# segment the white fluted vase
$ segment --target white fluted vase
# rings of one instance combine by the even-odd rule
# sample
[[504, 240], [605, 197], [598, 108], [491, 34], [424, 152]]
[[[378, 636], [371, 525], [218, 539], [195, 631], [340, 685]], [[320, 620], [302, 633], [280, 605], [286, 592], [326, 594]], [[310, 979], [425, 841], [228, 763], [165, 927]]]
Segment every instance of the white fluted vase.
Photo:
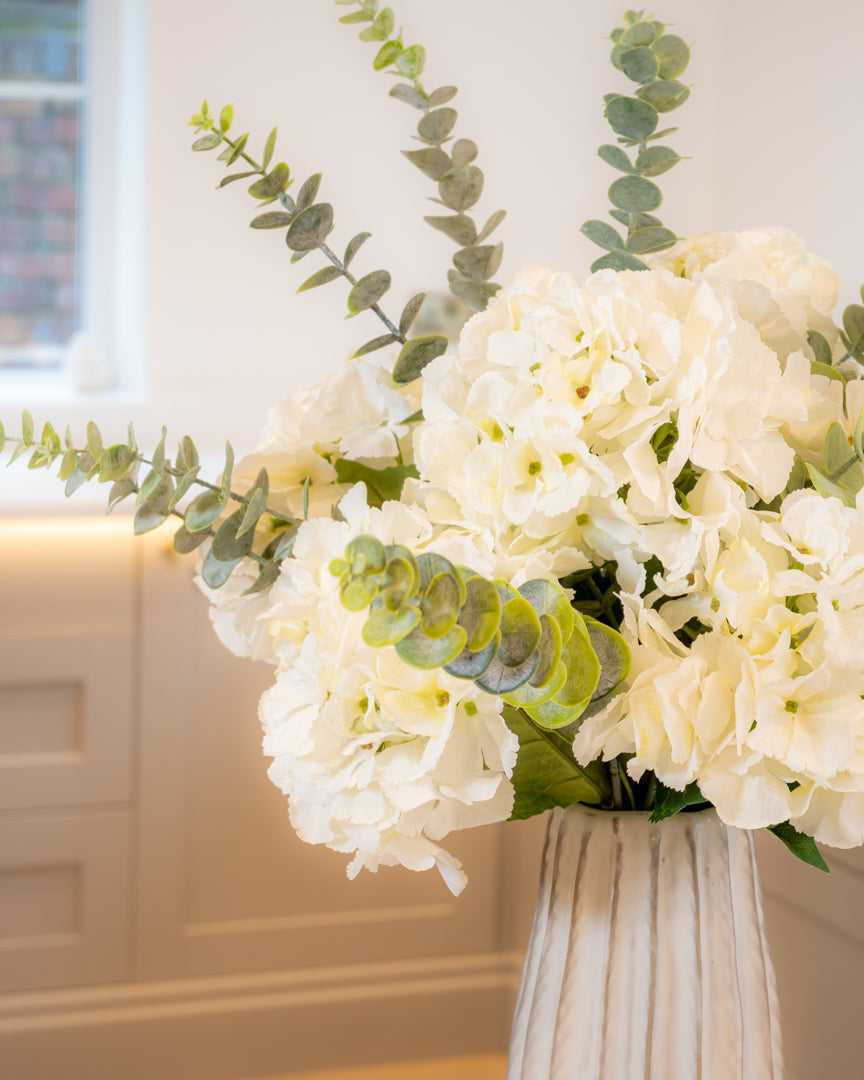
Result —
[[549, 815], [538, 902], [515, 1013], [506, 1080], [782, 1080], [782, 1058], [776, 986], [765, 932], [752, 833], [724, 826], [713, 811], [682, 813], [655, 825], [645, 813], [603, 812], [576, 806]]

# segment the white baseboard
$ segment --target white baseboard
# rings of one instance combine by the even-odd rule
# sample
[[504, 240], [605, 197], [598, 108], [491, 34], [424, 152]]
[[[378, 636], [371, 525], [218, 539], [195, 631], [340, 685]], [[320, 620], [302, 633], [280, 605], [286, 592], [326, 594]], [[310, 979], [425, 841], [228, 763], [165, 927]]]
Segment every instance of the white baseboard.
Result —
[[174, 1080], [238, 1080], [319, 1068], [505, 1050], [521, 959], [519, 953], [504, 952], [339, 966], [0, 995], [0, 1074], [9, 1080]]

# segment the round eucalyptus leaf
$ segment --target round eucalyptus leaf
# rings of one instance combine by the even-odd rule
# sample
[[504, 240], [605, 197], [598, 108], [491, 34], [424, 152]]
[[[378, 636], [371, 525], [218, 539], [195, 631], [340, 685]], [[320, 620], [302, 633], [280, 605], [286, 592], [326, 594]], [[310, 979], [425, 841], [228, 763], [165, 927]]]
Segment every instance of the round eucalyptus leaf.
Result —
[[466, 631], [467, 637], [466, 646], [469, 650], [476, 651], [484, 649], [494, 637], [498, 629], [501, 613], [502, 604], [497, 590], [493, 584], [478, 574], [467, 578], [464, 583], [466, 595], [458, 617], [458, 622]]
[[402, 151], [403, 155], [425, 174], [429, 178], [437, 181], [451, 169], [454, 163], [446, 152], [438, 147], [429, 146], [421, 149], [406, 151]]
[[479, 281], [485, 281], [494, 275], [500, 265], [503, 254], [503, 244], [485, 245], [466, 247], [457, 252], [453, 258], [454, 264], [461, 274], [472, 280]]
[[658, 111], [650, 104], [637, 97], [618, 96], [607, 103], [606, 116], [613, 129], [619, 134], [638, 142], [642, 142], [654, 132], [659, 121]]
[[442, 667], [446, 672], [456, 677], [476, 680], [487, 669], [494, 659], [500, 644], [500, 635], [496, 632], [492, 639], [481, 649], [473, 651], [466, 646], [454, 659]]
[[477, 686], [490, 693], [500, 695], [509, 693], [528, 682], [538, 665], [539, 657], [535, 651], [523, 663], [513, 666], [503, 664], [500, 658], [501, 648], [499, 652], [482, 675], [474, 680]]
[[498, 284], [490, 282], [480, 282], [469, 280], [457, 279], [450, 280], [449, 287], [451, 292], [468, 307], [475, 312], [484, 310], [492, 296], [494, 296], [500, 288]]
[[589, 704], [587, 700], [580, 701], [573, 705], [565, 705], [559, 702], [555, 697], [537, 705], [525, 706], [525, 713], [541, 727], [551, 730], [559, 729], [568, 726], [578, 720]]
[[309, 251], [323, 243], [333, 226], [333, 206], [328, 203], [319, 203], [308, 207], [295, 216], [286, 235], [286, 245], [294, 251]]
[[662, 80], [677, 79], [687, 68], [690, 58], [690, 48], [678, 35], [663, 35], [653, 43], [652, 49], [659, 61], [659, 75]]
[[283, 162], [279, 162], [271, 172], [249, 186], [248, 191], [253, 197], [264, 199], [272, 199], [287, 187], [289, 178], [289, 167]]
[[826, 366], [831, 367], [833, 360], [832, 350], [826, 338], [820, 332], [813, 330], [809, 330], [807, 336], [807, 340], [813, 351], [817, 362]]
[[214, 535], [211, 549], [214, 555], [218, 560], [226, 562], [238, 559], [248, 554], [252, 548], [254, 537], [254, 530], [249, 530], [240, 536], [240, 532], [245, 514], [245, 509], [240, 509], [231, 514], [222, 523]]
[[391, 274], [385, 270], [376, 270], [359, 279], [349, 292], [347, 303], [349, 311], [355, 314], [374, 306], [389, 289], [391, 284]]
[[427, 364], [447, 351], [449, 341], [442, 335], [426, 335], [409, 339], [402, 348], [397, 359], [393, 372], [393, 379], [396, 384], [403, 385], [409, 383], [418, 378]]
[[203, 544], [208, 537], [208, 533], [204, 531], [193, 533], [188, 531], [182, 524], [179, 529], [175, 532], [173, 542], [174, 550], [180, 554], [188, 554], [195, 550]]
[[614, 227], [602, 221], [594, 219], [586, 222], [581, 227], [580, 232], [597, 245], [609, 251], [623, 250], [625, 246], [623, 238]]
[[386, 554], [384, 546], [377, 538], [366, 534], [361, 534], [350, 541], [346, 548], [346, 557], [352, 573], [357, 574], [379, 573], [385, 568], [386, 560]]
[[240, 558], [227, 561], [223, 561], [216, 558], [211, 548], [204, 560], [201, 573], [202, 579], [210, 588], [217, 589], [224, 585], [239, 562]]
[[458, 625], [442, 638], [430, 639], [423, 634], [419, 627], [396, 644], [396, 652], [402, 660], [412, 666], [425, 670], [443, 667], [453, 662], [464, 648], [466, 636], [464, 630]]
[[404, 638], [417, 626], [421, 616], [420, 611], [412, 605], [406, 605], [395, 611], [390, 611], [385, 606], [371, 612], [361, 631], [364, 642], [373, 647], [383, 647], [393, 645]]
[[598, 156], [608, 164], [619, 171], [630, 174], [634, 171], [633, 165], [627, 153], [620, 147], [610, 144], [604, 144], [598, 150]]
[[633, 231], [628, 238], [628, 247], [630, 251], [640, 254], [663, 250], [675, 244], [678, 238], [669, 228], [654, 226]]
[[542, 686], [535, 686], [533, 677], [516, 689], [504, 695], [505, 702], [518, 707], [536, 706], [554, 698], [561, 688], [566, 680], [566, 667], [559, 662], [556, 669]]
[[482, 193], [484, 182], [483, 172], [476, 166], [470, 164], [456, 167], [442, 177], [438, 186], [440, 198], [450, 208], [460, 212], [470, 208], [477, 203]]
[[250, 227], [256, 229], [271, 229], [285, 227], [289, 226], [294, 219], [294, 215], [283, 211], [271, 211], [256, 216], [250, 223]]
[[662, 202], [662, 193], [659, 187], [651, 181], [637, 176], [624, 176], [613, 182], [608, 191], [609, 198], [614, 205], [630, 213], [649, 212], [658, 208]]
[[538, 667], [530, 679], [531, 685], [540, 688], [546, 686], [555, 674], [558, 668], [562, 650], [562, 631], [555, 619], [546, 614], [539, 615], [541, 630], [541, 635], [537, 650], [539, 657]]
[[417, 130], [420, 137], [431, 143], [439, 144], [447, 138], [455, 125], [458, 115], [457, 110], [447, 107], [443, 107], [431, 111], [425, 114], [419, 122]]
[[460, 585], [457, 575], [444, 572], [435, 576], [424, 591], [421, 606], [423, 631], [429, 638], [442, 638], [455, 626], [459, 615], [460, 597]]
[[478, 157], [479, 149], [476, 143], [469, 139], [462, 139], [456, 140], [451, 149], [451, 156], [455, 165], [460, 166], [469, 164]]
[[590, 641], [600, 665], [600, 675], [592, 695], [592, 700], [605, 696], [622, 683], [630, 671], [631, 657], [630, 650], [620, 633], [607, 625], [589, 617], [584, 617]]
[[670, 147], [656, 145], [648, 147], [638, 155], [635, 165], [635, 171], [645, 177], [649, 177], [661, 175], [670, 169], [682, 159], [680, 155]]
[[624, 73], [631, 81], [641, 84], [645, 84], [657, 77], [659, 64], [656, 56], [650, 48], [640, 46], [625, 50], [619, 58], [620, 66]]
[[349, 611], [360, 611], [366, 608], [375, 598], [377, 594], [377, 587], [363, 577], [354, 577], [344, 581], [340, 588], [340, 601]]
[[219, 493], [208, 490], [196, 497], [186, 510], [185, 515], [185, 526], [191, 532], [197, 532], [208, 528], [218, 519], [222, 512], [224, 503]]
[[528, 601], [539, 616], [547, 615], [555, 619], [561, 631], [562, 643], [568, 641], [573, 632], [576, 616], [567, 596], [556, 583], [543, 579], [532, 579], [519, 586], [518, 593]]
[[498, 658], [503, 666], [514, 668], [524, 664], [536, 651], [541, 635], [541, 627], [539, 618], [530, 603], [521, 596], [517, 596], [504, 603], [499, 626], [502, 636], [502, 641], [498, 654]]
[[626, 30], [620, 39], [622, 44], [632, 46], [649, 46], [654, 42], [657, 36], [657, 24], [651, 20], [644, 22], [638, 22]]
[[434, 228], [442, 232], [456, 243], [462, 246], [469, 246], [475, 243], [477, 236], [476, 226], [469, 216], [461, 214], [442, 216], [427, 216], [423, 219]]
[[619, 70], [623, 70], [621, 63], [621, 59], [622, 55], [632, 49], [630, 45], [624, 44], [619, 41], [614, 44], [610, 54], [610, 59], [613, 65]]
[[567, 680], [554, 700], [563, 706], [572, 706], [583, 702], [587, 704], [596, 689], [601, 673], [601, 667], [591, 642], [585, 620], [579, 612], [574, 612], [575, 621], [573, 633], [567, 642], [562, 647], [561, 661], [567, 667]]
[[640, 99], [654, 108], [659, 114], [674, 110], [685, 102], [690, 94], [689, 88], [675, 80], [661, 80], [642, 87], [636, 92]]
[[403, 45], [394, 39], [383, 44], [373, 60], [373, 68], [377, 71], [381, 71], [396, 61], [403, 51]]

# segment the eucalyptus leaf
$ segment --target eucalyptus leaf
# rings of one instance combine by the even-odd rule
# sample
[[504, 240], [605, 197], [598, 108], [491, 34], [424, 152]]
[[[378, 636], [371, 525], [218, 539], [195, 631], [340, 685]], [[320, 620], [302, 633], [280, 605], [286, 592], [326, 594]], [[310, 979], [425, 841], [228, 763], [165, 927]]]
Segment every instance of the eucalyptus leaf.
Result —
[[262, 591], [272, 585], [279, 576], [280, 572], [280, 568], [278, 563], [272, 562], [264, 565], [255, 581], [241, 594], [244, 596], [255, 594]]
[[455, 279], [451, 279], [449, 285], [451, 292], [468, 307], [475, 312], [484, 310], [492, 296], [496, 294], [501, 287], [495, 283]]
[[460, 591], [458, 578], [453, 574], [441, 573], [434, 577], [424, 592], [421, 607], [423, 632], [429, 637], [434, 639], [441, 638], [450, 632], [456, 624], [460, 606]]
[[113, 483], [109, 496], [106, 513], [110, 513], [118, 503], [130, 495], [135, 493], [137, 489], [134, 481], [129, 477], [122, 477]]
[[258, 487], [253, 494], [243, 513], [242, 519], [239, 527], [236, 531], [236, 536], [238, 540], [248, 532], [254, 533], [255, 528], [260, 518], [266, 510], [266, 495], [262, 489]]
[[444, 233], [453, 241], [462, 246], [469, 246], [473, 244], [479, 239], [474, 222], [469, 216], [462, 214], [443, 216], [427, 216], [423, 219], [434, 228]]
[[450, 632], [441, 638], [429, 639], [418, 627], [396, 644], [396, 652], [402, 660], [412, 666], [425, 670], [429, 670], [449, 664], [460, 654], [465, 644], [466, 635], [462, 627], [456, 625]]
[[218, 492], [207, 490], [196, 497], [186, 510], [184, 517], [187, 530], [191, 532], [197, 532], [208, 529], [221, 515], [224, 503]]
[[409, 339], [403, 346], [396, 361], [393, 373], [393, 379], [396, 384], [403, 385], [411, 382], [419, 377], [423, 370], [431, 361], [444, 354], [448, 347], [448, 339], [442, 335], [425, 335]]
[[807, 339], [813, 351], [816, 362], [828, 367], [831, 367], [833, 363], [833, 356], [831, 348], [827, 340], [820, 332], [813, 330], [809, 330], [807, 334]]
[[657, 110], [650, 104], [637, 98], [624, 96], [620, 96], [612, 99], [607, 105], [606, 116], [613, 129], [619, 134], [638, 142], [642, 142], [649, 137], [656, 128], [659, 119]]
[[349, 311], [355, 314], [375, 306], [381, 298], [389, 289], [391, 285], [391, 276], [387, 270], [375, 270], [359, 279], [348, 294], [347, 304]]
[[839, 423], [833, 422], [829, 427], [825, 437], [823, 448], [823, 465], [827, 474], [835, 479], [839, 479], [846, 470], [857, 464], [855, 455], [852, 451], [849, 441], [844, 430]]
[[238, 509], [223, 521], [215, 533], [213, 538], [211, 552], [220, 562], [229, 562], [240, 558], [246, 555], [251, 551], [254, 539], [254, 530], [249, 530], [244, 533], [239, 532], [242, 528], [245, 515], [245, 509]]
[[418, 123], [418, 133], [422, 139], [439, 146], [450, 134], [458, 118], [458, 114], [455, 109], [444, 107], [427, 112]]
[[328, 203], [319, 203], [308, 207], [296, 215], [291, 224], [286, 235], [286, 245], [294, 251], [309, 251], [323, 244], [333, 225], [333, 206]]
[[239, 137], [230, 149], [230, 153], [225, 162], [229, 167], [237, 161], [243, 153], [248, 142], [249, 137], [248, 133]]
[[222, 135], [218, 132], [211, 132], [194, 141], [192, 145], [191, 149], [196, 152], [212, 150], [220, 144], [222, 140]]
[[207, 553], [202, 566], [201, 575], [204, 581], [210, 588], [215, 589], [221, 588], [228, 580], [240, 560], [222, 561], [215, 557], [211, 548]]
[[296, 203], [299, 210], [304, 210], [313, 204], [319, 188], [322, 177], [320, 172], [309, 177], [301, 187], [297, 195]]
[[690, 95], [689, 89], [683, 84], [675, 80], [661, 80], [642, 87], [636, 92], [639, 98], [654, 108], [659, 114], [671, 111], [683, 104]]
[[465, 165], [456, 167], [442, 177], [438, 184], [438, 188], [441, 199], [451, 209], [461, 212], [475, 205], [481, 196], [484, 184], [484, 179], [482, 171], [474, 165]]
[[496, 228], [503, 222], [506, 217], [506, 211], [502, 210], [498, 210], [491, 215], [475, 239], [463, 241], [456, 241], [463, 243], [465, 247], [473, 243], [480, 243], [489, 237]]
[[626, 76], [634, 82], [641, 84], [647, 83], [657, 77], [659, 69], [659, 62], [654, 52], [646, 46], [638, 46], [623, 50], [619, 57], [619, 66]]
[[678, 238], [669, 228], [655, 226], [636, 230], [629, 234], [627, 244], [629, 250], [634, 253], [641, 254], [663, 250], [674, 245]]
[[363, 640], [372, 647], [383, 647], [394, 645], [409, 634], [419, 623], [422, 613], [413, 605], [406, 605], [395, 611], [390, 611], [383, 607], [371, 612], [361, 631]]
[[374, 70], [379, 71], [383, 70], [395, 62], [403, 51], [403, 47], [400, 41], [392, 40], [383, 44], [373, 61], [373, 66]]
[[301, 284], [297, 290], [300, 293], [332, 282], [343, 276], [344, 271], [335, 265], [330, 265], [322, 268], [314, 273]]
[[279, 162], [274, 169], [259, 180], [250, 185], [248, 189], [249, 194], [260, 199], [271, 199], [275, 197], [287, 187], [289, 179], [289, 167], [283, 162]]
[[408, 332], [413, 324], [428, 293], [422, 292], [412, 297], [406, 304], [401, 314], [398, 328], [400, 334], [404, 337]]
[[661, 175], [670, 169], [682, 159], [678, 153], [669, 147], [663, 146], [651, 146], [640, 152], [636, 160], [635, 169], [641, 176], [648, 177]]
[[864, 306], [853, 304], [847, 306], [843, 313], [843, 326], [849, 343], [848, 348], [851, 353], [860, 359], [864, 350]]
[[612, 183], [609, 189], [609, 197], [613, 204], [621, 209], [631, 213], [649, 212], [658, 208], [662, 202], [662, 193], [657, 185], [651, 181], [638, 176], [623, 176]]
[[256, 229], [272, 229], [286, 227], [290, 225], [294, 219], [295, 215], [284, 211], [269, 211], [256, 216], [250, 223], [250, 227]]
[[371, 237], [371, 234], [367, 232], [361, 232], [353, 237], [349, 242], [346, 248], [343, 258], [343, 266], [346, 270], [353, 260], [363, 243]]
[[117, 480], [126, 473], [135, 460], [132, 450], [124, 444], [117, 444], [108, 448], [101, 453], [99, 482], [103, 483]]
[[596, 272], [603, 269], [612, 269], [616, 271], [631, 270], [648, 270], [646, 264], [628, 252], [621, 252], [615, 251], [601, 257], [591, 265], [591, 272]]
[[402, 151], [403, 155], [428, 177], [436, 181], [441, 179], [453, 166], [453, 162], [448, 154], [438, 147], [431, 146], [416, 150]]
[[488, 643], [480, 649], [471, 651], [467, 646], [451, 661], [443, 666], [443, 670], [454, 677], [475, 680], [485, 672], [495, 658], [500, 642], [500, 634], [496, 632]]
[[223, 188], [235, 182], [258, 174], [257, 170], [252, 170], [236, 173], [234, 173], [224, 177], [217, 186], [217, 188]]
[[152, 509], [148, 503], [144, 503], [137, 510], [134, 517], [134, 535], [140, 535], [158, 528], [166, 520], [168, 515]]
[[656, 24], [652, 21], [639, 21], [625, 31], [620, 40], [621, 44], [632, 46], [647, 46], [652, 44], [657, 36], [657, 29]]
[[352, 354], [352, 358], [355, 358], [366, 355], [396, 342], [400, 340], [398, 336], [392, 333], [388, 333], [377, 337], [365, 343], [361, 346]]
[[207, 531], [191, 532], [182, 524], [179, 529], [175, 532], [173, 542], [174, 549], [180, 554], [188, 554], [200, 547], [208, 538], [211, 534]]
[[609, 251], [623, 250], [625, 246], [623, 238], [614, 227], [600, 220], [592, 219], [582, 225], [580, 232], [597, 245]]
[[598, 156], [608, 164], [619, 171], [630, 174], [634, 172], [634, 167], [627, 153], [619, 147], [611, 144], [604, 144], [598, 150]]
[[549, 674], [542, 686], [535, 685], [537, 677], [537, 671], [530, 679], [515, 690], [504, 695], [504, 700], [511, 705], [524, 708], [537, 706], [553, 699], [560, 690], [566, 680], [566, 668], [560, 661], [555, 670]]
[[688, 45], [679, 37], [675, 35], [663, 35], [653, 43], [651, 47], [659, 62], [659, 77], [664, 80], [677, 79], [686, 69], [690, 59], [690, 50]]
[[477, 144], [471, 140], [462, 138], [457, 140], [453, 145], [451, 149], [451, 155], [454, 164], [458, 166], [469, 164], [477, 158], [479, 151]]
[[806, 462], [806, 466], [809, 477], [816, 491], [826, 497], [835, 497], [839, 499], [848, 507], [855, 509], [855, 498], [851, 491], [840, 486], [832, 481], [810, 463]]
[[466, 648], [473, 652], [484, 649], [495, 637], [500, 621], [502, 604], [497, 590], [493, 584], [479, 575], [473, 575], [466, 578], [464, 582], [466, 593], [457, 621], [466, 631]]
[[601, 674], [601, 665], [594, 650], [586, 622], [581, 613], [574, 611], [574, 629], [568, 640], [563, 644], [561, 659], [567, 669], [567, 681], [555, 699], [556, 703], [567, 706], [587, 705], [597, 688]]
[[535, 652], [540, 641], [541, 629], [539, 617], [529, 602], [520, 595], [507, 601], [503, 604], [499, 628], [502, 634], [502, 641], [497, 657], [505, 667], [515, 668], [525, 663]]
[[485, 281], [494, 275], [501, 263], [503, 255], [503, 243], [496, 245], [488, 245], [472, 246], [463, 248], [454, 255], [453, 260], [454, 264], [461, 274], [472, 280], [479, 281]]
[[599, 678], [591, 696], [592, 700], [607, 696], [621, 684], [630, 672], [631, 654], [629, 648], [620, 633], [606, 624], [586, 615], [583, 616], [591, 646], [600, 665]]
[[[389, 92], [391, 96], [411, 105], [417, 109], [424, 110], [427, 105], [427, 98], [410, 84], [402, 83], [397, 83], [391, 88]], [[400, 58], [396, 56], [396, 61]]]
[[511, 692], [528, 682], [536, 670], [539, 663], [539, 655], [535, 650], [525, 661], [517, 665], [507, 665], [500, 660], [501, 646], [498, 653], [484, 672], [474, 680], [477, 686], [489, 693], [500, 696]]
[[430, 94], [428, 100], [428, 104], [430, 108], [436, 108], [451, 100], [458, 92], [457, 87], [450, 85], [446, 85], [437, 89]]
[[419, 45], [413, 45], [403, 51], [395, 61], [395, 65], [398, 71], [408, 78], [415, 80], [421, 75], [425, 67], [425, 49]]

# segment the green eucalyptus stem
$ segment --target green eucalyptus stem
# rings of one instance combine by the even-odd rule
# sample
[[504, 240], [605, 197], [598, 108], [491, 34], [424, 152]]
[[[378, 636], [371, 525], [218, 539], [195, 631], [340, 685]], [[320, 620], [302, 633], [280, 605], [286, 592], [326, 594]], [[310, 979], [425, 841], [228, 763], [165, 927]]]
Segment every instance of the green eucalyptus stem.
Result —
[[[337, 268], [340, 272], [352, 286], [357, 284], [357, 279], [348, 269], [343, 260], [339, 258], [326, 242], [321, 241], [316, 247], [332, 265]], [[384, 312], [377, 302], [367, 309], [375, 314], [386, 327], [388, 331], [401, 344], [405, 344], [407, 338]], [[243, 159], [256, 172], [263, 176], [267, 173], [262, 164], [254, 159], [241, 149], [237, 156]], [[280, 203], [289, 213], [296, 214], [296, 205], [293, 199], [284, 191], [279, 193], [278, 199]], [[224, 132], [220, 132], [222, 139], [233, 150], [237, 149], [238, 141], [232, 139]]]
[[614, 809], [623, 809], [623, 794], [621, 777], [618, 759], [616, 758], [609, 761], [609, 769]]

